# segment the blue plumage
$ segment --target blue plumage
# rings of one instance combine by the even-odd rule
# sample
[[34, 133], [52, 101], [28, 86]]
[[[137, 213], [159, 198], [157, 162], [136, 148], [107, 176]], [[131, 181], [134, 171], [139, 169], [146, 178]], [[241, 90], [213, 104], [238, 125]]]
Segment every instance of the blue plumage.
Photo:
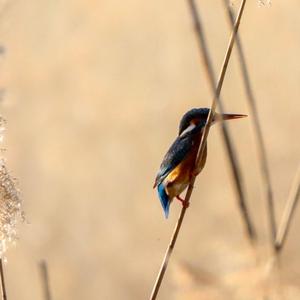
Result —
[[159, 198], [163, 208], [165, 215], [166, 218], [168, 218], [169, 213], [170, 201], [167, 194], [165, 190], [164, 184], [162, 183], [160, 183], [157, 188], [158, 188], [158, 192]]
[[[164, 157], [157, 175], [155, 181], [153, 188], [157, 187], [159, 198], [166, 217], [167, 218], [169, 214], [169, 207], [171, 202], [174, 197], [178, 198], [184, 205], [183, 200], [179, 196], [186, 188], [190, 180], [196, 174], [193, 174], [193, 170], [202, 133], [202, 131], [205, 126], [210, 110], [207, 108], [195, 108], [185, 113], [180, 122], [178, 136], [169, 149]], [[245, 117], [245, 115], [237, 114], [222, 114], [214, 113], [212, 125], [218, 121], [234, 119]], [[199, 173], [205, 165], [207, 153], [205, 144], [204, 154], [196, 172]], [[178, 170], [172, 175], [172, 171], [178, 167]]]
[[173, 144], [171, 146], [164, 158], [159, 171], [156, 178], [154, 186], [155, 187], [160, 184], [175, 167], [184, 159], [191, 149], [192, 148], [193, 136], [189, 135], [188, 135], [181, 137], [182, 136], [177, 137]]
[[[169, 213], [169, 209], [172, 199], [169, 199], [166, 189], [164, 181], [167, 176], [184, 160], [191, 151], [192, 148], [195, 144], [195, 138], [200, 136], [198, 134], [202, 127], [204, 127], [209, 109], [193, 109], [184, 115], [181, 121], [179, 131], [179, 136], [175, 140], [167, 152], [162, 162], [158, 173], [155, 180], [154, 187], [157, 187], [159, 198], [165, 214], [166, 218], [168, 217]], [[199, 115], [204, 117], [203, 120], [199, 120], [195, 127], [184, 134], [184, 130], [191, 125], [190, 121], [198, 116], [199, 118]]]

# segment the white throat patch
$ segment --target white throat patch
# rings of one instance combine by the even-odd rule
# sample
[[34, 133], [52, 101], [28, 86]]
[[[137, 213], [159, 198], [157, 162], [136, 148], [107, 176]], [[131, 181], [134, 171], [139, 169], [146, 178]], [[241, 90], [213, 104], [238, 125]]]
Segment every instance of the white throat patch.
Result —
[[196, 125], [192, 123], [179, 135], [181, 136], [187, 133], [188, 132], [192, 131], [196, 126]]

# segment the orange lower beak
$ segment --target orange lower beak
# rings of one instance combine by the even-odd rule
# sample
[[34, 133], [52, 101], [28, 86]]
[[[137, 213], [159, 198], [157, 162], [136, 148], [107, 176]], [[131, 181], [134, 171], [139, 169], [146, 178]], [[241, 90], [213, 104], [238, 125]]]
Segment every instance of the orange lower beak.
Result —
[[222, 121], [227, 120], [242, 118], [247, 117], [247, 115], [241, 114], [221, 114], [215, 113], [214, 118], [214, 122]]

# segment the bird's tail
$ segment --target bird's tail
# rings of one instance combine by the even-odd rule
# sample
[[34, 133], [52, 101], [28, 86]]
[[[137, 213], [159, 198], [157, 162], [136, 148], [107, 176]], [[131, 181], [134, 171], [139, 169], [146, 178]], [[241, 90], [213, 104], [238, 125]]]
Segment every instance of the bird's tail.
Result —
[[159, 198], [165, 214], [165, 217], [168, 218], [169, 213], [170, 201], [168, 196], [165, 190], [163, 183], [160, 183], [158, 186], [158, 192]]

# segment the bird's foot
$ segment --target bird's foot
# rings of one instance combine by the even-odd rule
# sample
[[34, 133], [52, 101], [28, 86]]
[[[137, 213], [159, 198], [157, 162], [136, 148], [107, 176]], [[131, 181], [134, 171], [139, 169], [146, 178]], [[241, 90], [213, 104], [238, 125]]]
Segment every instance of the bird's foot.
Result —
[[187, 201], [181, 198], [180, 196], [176, 196], [177, 200], [178, 200], [183, 204], [181, 205], [185, 208], [188, 208], [189, 206], [189, 201]]

